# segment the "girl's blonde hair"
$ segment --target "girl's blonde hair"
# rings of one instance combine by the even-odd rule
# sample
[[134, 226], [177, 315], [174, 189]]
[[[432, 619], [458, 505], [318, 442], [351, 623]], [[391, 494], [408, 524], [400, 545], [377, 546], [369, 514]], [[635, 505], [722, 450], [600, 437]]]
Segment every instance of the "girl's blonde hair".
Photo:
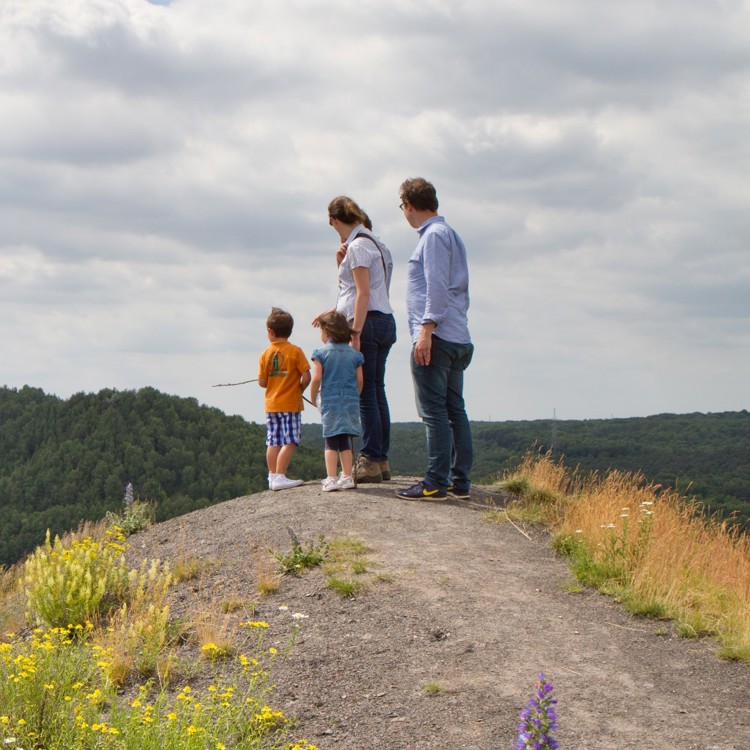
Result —
[[347, 343], [351, 342], [352, 330], [347, 320], [343, 314], [335, 310], [331, 310], [323, 313], [318, 318], [321, 329], [325, 332], [334, 343]]

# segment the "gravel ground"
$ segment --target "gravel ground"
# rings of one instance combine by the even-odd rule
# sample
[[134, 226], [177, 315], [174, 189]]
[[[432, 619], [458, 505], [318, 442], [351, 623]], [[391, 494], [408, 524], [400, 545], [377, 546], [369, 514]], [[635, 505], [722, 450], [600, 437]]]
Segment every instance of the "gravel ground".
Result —
[[[188, 554], [202, 558], [200, 577], [177, 585], [172, 614], [219, 609], [222, 601], [257, 601], [256, 618], [270, 622], [269, 638], [283, 647], [292, 611], [306, 614], [297, 643], [288, 657], [275, 663], [273, 706], [298, 719], [295, 736], [303, 736], [323, 750], [357, 748], [475, 750], [514, 747], [519, 712], [531, 695], [540, 670], [553, 682], [559, 718], [558, 741], [567, 750], [750, 750], [750, 666], [718, 660], [713, 642], [677, 638], [668, 623], [634, 618], [611, 600], [593, 592], [571, 593], [571, 576], [542, 531], [526, 529], [530, 538], [509, 524], [490, 523], [481, 516], [486, 507], [501, 507], [504, 498], [489, 488], [475, 488], [471, 501], [416, 503], [397, 499], [392, 491], [410, 480], [397, 480], [348, 492], [322, 493], [317, 482], [282, 492], [265, 492], [232, 500], [155, 526], [130, 538], [132, 563], [142, 557], [175, 560]], [[268, 558], [267, 549], [289, 550], [288, 526], [304, 541], [349, 537], [364, 541], [370, 547], [366, 588], [354, 598], [344, 599], [327, 587], [321, 569], [283, 578], [278, 594], [259, 598], [255, 589], [258, 561]]]

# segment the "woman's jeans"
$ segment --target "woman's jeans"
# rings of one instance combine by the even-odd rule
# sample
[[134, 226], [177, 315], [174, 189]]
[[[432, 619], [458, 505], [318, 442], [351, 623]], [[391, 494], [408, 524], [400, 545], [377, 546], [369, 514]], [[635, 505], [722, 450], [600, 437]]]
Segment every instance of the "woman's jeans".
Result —
[[363, 389], [360, 396], [360, 414], [363, 435], [361, 453], [369, 460], [375, 462], [386, 461], [388, 457], [391, 424], [389, 408], [385, 391], [385, 378], [386, 360], [391, 348], [396, 340], [396, 327], [394, 315], [375, 311], [368, 311], [360, 336], [360, 351], [364, 355], [363, 374]]
[[469, 474], [473, 460], [473, 448], [469, 421], [465, 409], [463, 394], [464, 371], [470, 364], [474, 349], [472, 344], [458, 344], [445, 341], [433, 334], [430, 363], [426, 366], [416, 364], [412, 349], [411, 366], [418, 412], [426, 427], [428, 466], [424, 480], [430, 487], [444, 490], [450, 485], [462, 490], [468, 490], [470, 483]]

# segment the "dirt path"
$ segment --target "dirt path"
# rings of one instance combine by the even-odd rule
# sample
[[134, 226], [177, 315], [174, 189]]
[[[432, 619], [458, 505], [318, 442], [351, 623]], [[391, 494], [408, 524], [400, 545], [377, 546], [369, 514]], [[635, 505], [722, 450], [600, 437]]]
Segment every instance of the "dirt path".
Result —
[[[690, 641], [675, 637], [667, 623], [632, 618], [612, 601], [593, 592], [571, 593], [564, 586], [572, 581], [565, 564], [551, 551], [548, 538], [536, 530], [529, 539], [508, 524], [498, 525], [482, 520], [480, 505], [501, 501], [489, 491], [477, 491], [478, 503], [413, 503], [393, 497], [395, 482], [325, 495], [316, 483], [278, 493], [266, 492], [238, 499], [158, 525], [132, 538], [133, 554], [172, 559], [187, 547], [207, 561], [202, 580], [181, 585], [175, 610], [204, 599], [209, 605], [235, 598], [255, 599], [253, 555], [269, 546], [288, 550], [290, 525], [303, 541], [347, 535], [364, 540], [371, 548], [372, 570], [386, 580], [372, 580], [364, 594], [346, 601], [326, 587], [320, 570], [299, 578], [285, 577], [279, 594], [259, 600], [258, 618], [267, 619], [280, 641], [290, 614], [278, 610], [281, 603], [308, 616], [295, 649], [275, 672], [275, 706], [299, 718], [296, 736], [304, 736], [322, 750], [376, 748], [393, 749], [512, 750], [518, 713], [530, 696], [539, 670], [553, 682], [558, 703], [560, 747], [569, 750], [750, 750], [750, 666], [719, 661], [711, 641]], [[424, 691], [433, 682], [436, 693]]]

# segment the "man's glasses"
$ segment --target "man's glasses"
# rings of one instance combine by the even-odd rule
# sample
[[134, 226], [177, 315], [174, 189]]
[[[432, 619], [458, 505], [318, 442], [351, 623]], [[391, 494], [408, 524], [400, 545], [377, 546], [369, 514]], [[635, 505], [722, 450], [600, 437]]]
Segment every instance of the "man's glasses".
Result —
[[406, 202], [401, 202], [399, 206], [400, 210], [404, 211], [406, 204]]

